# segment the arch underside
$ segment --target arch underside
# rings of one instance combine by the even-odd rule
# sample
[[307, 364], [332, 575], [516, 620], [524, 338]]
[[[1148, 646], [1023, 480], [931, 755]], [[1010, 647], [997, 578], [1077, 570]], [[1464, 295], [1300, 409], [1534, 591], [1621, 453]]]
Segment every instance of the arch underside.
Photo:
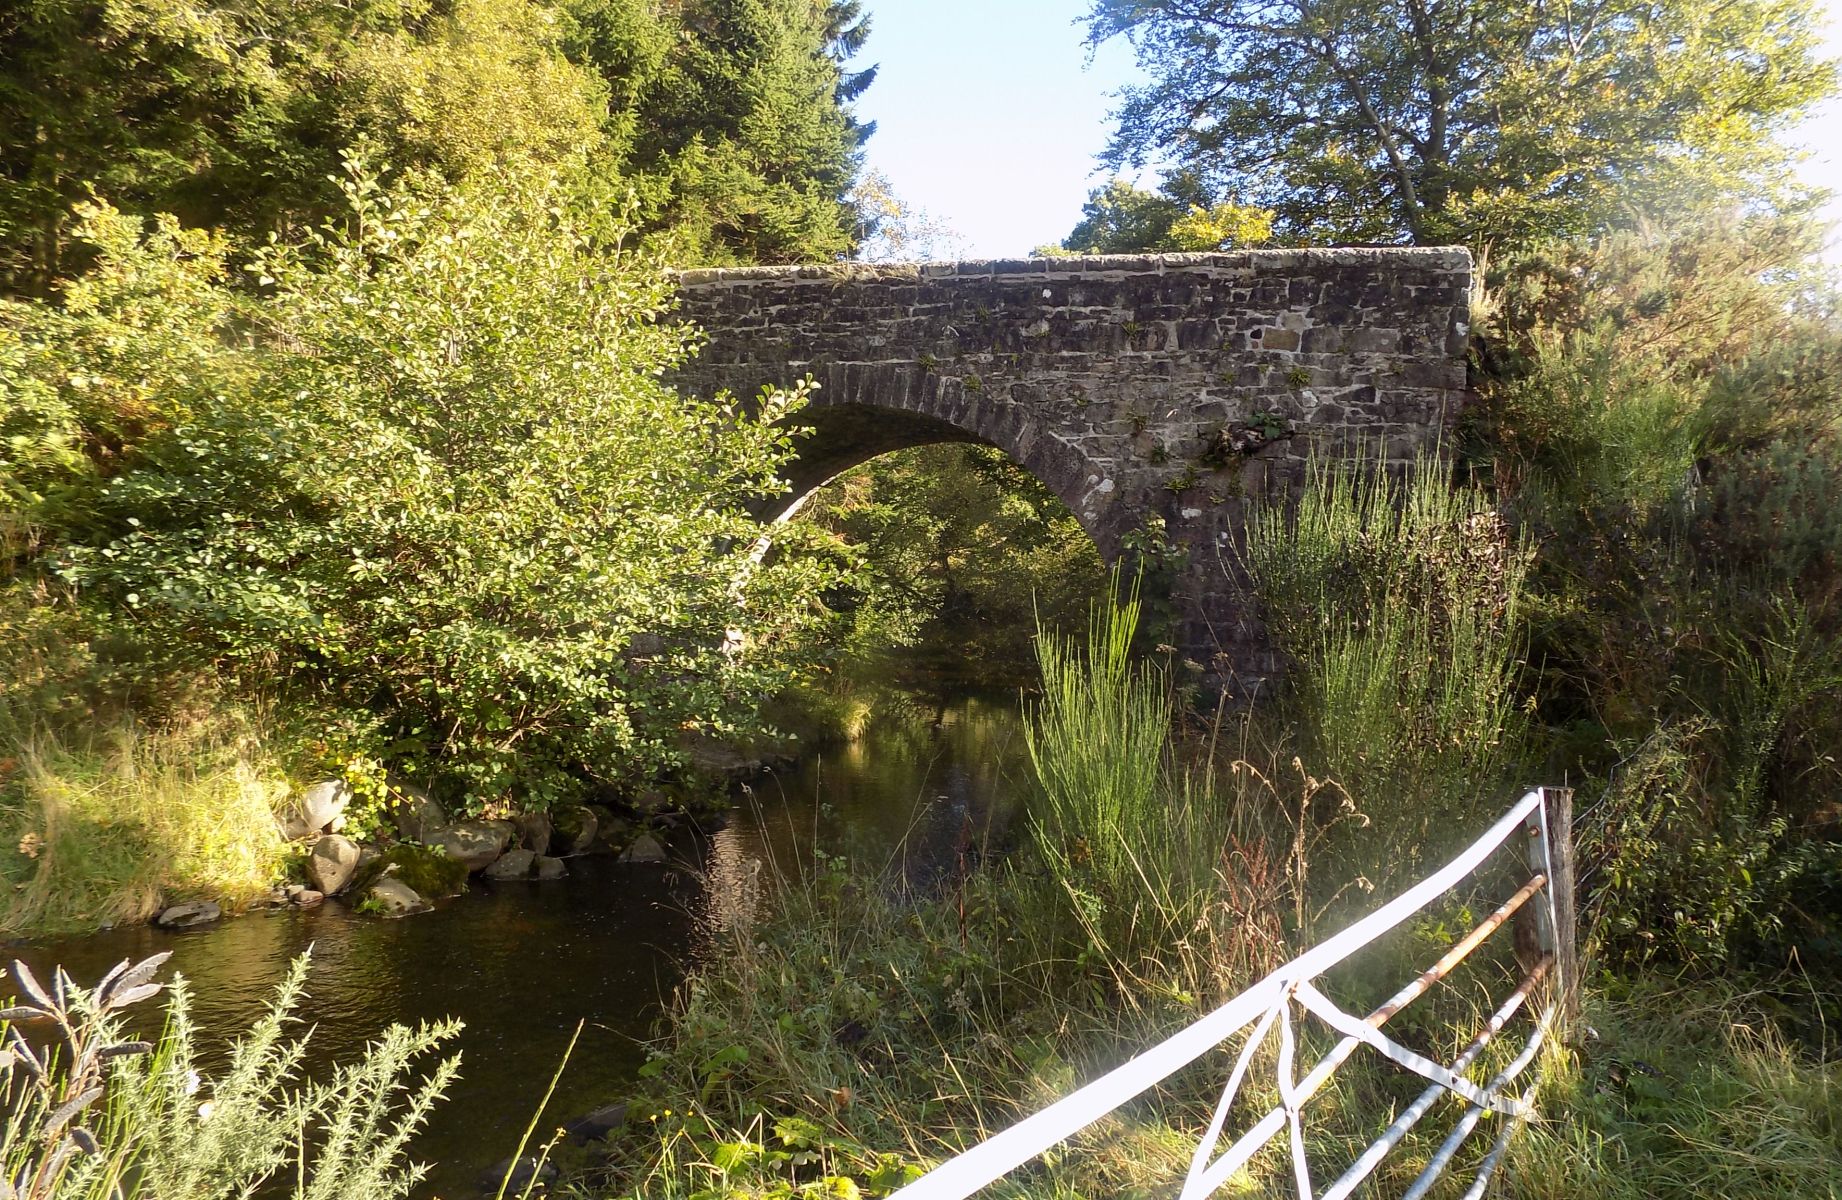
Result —
[[885, 453], [931, 444], [948, 443], [990, 444], [986, 440], [941, 419], [921, 414], [848, 403], [831, 405], [809, 405], [791, 422], [810, 431], [796, 439], [797, 457], [784, 472], [789, 492], [770, 501], [762, 515], [777, 524], [794, 516], [818, 489], [851, 469]]
[[797, 457], [784, 472], [790, 491], [763, 504], [760, 515], [774, 524], [794, 517], [817, 490], [856, 466], [887, 453], [934, 444], [971, 444], [995, 447], [1037, 478], [1070, 509], [1107, 559], [1117, 551], [1116, 533], [1090, 511], [1084, 514], [1077, 505], [1083, 500], [1082, 465], [1073, 453], [1052, 438], [1042, 437], [1029, 425], [1007, 420], [1002, 428], [981, 432], [926, 413], [848, 401], [814, 403], [801, 410], [790, 422], [811, 431], [796, 439]]

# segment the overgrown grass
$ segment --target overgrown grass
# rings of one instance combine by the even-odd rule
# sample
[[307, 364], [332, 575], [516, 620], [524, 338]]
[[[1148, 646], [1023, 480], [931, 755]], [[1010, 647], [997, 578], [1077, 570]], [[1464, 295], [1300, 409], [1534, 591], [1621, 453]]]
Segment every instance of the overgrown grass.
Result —
[[43, 732], [13, 741], [0, 783], [0, 899], [0, 934], [14, 936], [78, 930], [149, 919], [162, 904], [185, 898], [209, 898], [233, 907], [257, 898], [277, 878], [283, 846], [272, 812], [288, 788], [244, 720], [224, 719], [157, 731], [119, 722], [85, 739]]
[[1544, 1091], [1542, 1115], [1513, 1146], [1500, 1194], [1522, 1200], [1547, 1200], [1747, 1197], [1756, 1200], [1805, 1200], [1842, 1196], [1842, 1068], [1831, 1045], [1800, 1046], [1784, 1034], [1766, 1010], [1773, 1006], [1731, 984], [1678, 982], [1659, 975], [1608, 981], [1587, 996], [1585, 1021], [1597, 1033]]
[[1364, 840], [1384, 846], [1383, 861], [1409, 864], [1456, 821], [1474, 812], [1475, 798], [1499, 788], [1520, 747], [1525, 725], [1516, 690], [1523, 641], [1520, 620], [1529, 554], [1480, 491], [1451, 487], [1446, 465], [1425, 457], [1399, 475], [1372, 463], [1311, 462], [1297, 503], [1256, 508], [1250, 518], [1245, 560], [1273, 635], [1288, 655], [1293, 714], [1307, 759], [1352, 794], [1376, 822]]

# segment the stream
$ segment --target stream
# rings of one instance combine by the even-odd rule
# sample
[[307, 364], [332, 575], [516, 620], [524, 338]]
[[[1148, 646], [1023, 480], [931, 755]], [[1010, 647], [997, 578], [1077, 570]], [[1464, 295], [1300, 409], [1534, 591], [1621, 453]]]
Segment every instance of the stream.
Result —
[[667, 865], [620, 865], [609, 857], [572, 858], [567, 878], [550, 882], [474, 883], [466, 893], [421, 916], [393, 921], [355, 915], [342, 903], [250, 915], [179, 933], [143, 926], [17, 945], [8, 950], [43, 974], [60, 963], [87, 987], [118, 960], [174, 951], [161, 978], [186, 977], [206, 1050], [251, 1024], [296, 956], [313, 951], [303, 1016], [313, 1027], [308, 1072], [354, 1057], [384, 1026], [451, 1016], [464, 1020], [461, 1075], [413, 1146], [412, 1156], [434, 1167], [419, 1195], [460, 1200], [475, 1196], [481, 1171], [512, 1153], [579, 1021], [584, 1031], [539, 1127], [539, 1138], [568, 1119], [623, 1098], [674, 989], [691, 967], [722, 968], [702, 950], [709, 923], [751, 920], [773, 875], [808, 870], [815, 850], [868, 862], [921, 886], [956, 867], [969, 848], [1004, 843], [1027, 796], [1029, 774], [1015, 704], [963, 698], [938, 709], [909, 706], [873, 725], [859, 741], [827, 749], [737, 790], [731, 822], [716, 834], [674, 836]]

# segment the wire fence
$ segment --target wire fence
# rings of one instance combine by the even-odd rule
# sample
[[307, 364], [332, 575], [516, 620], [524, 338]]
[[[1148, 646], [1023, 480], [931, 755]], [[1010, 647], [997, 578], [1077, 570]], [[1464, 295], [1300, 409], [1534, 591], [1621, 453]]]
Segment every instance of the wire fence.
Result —
[[[1480, 1162], [1465, 1200], [1482, 1197], [1516, 1130], [1531, 1112], [1539, 1077], [1513, 1092], [1553, 1031], [1573, 1021], [1577, 994], [1571, 796], [1564, 788], [1530, 791], [1466, 850], [1383, 907], [1290, 961], [1225, 1004], [1156, 1046], [1035, 1114], [951, 1159], [896, 1193], [897, 1200], [962, 1200], [1031, 1161], [1242, 1033], [1246, 1036], [1210, 1122], [1194, 1153], [1179, 1200], [1197, 1200], [1214, 1195], [1263, 1148], [1283, 1134], [1289, 1144], [1292, 1180], [1299, 1200], [1339, 1200], [1352, 1194], [1415, 1125], [1447, 1094], [1464, 1103], [1458, 1121], [1404, 1196], [1417, 1200], [1447, 1171], [1459, 1149], [1487, 1116], [1497, 1121], [1497, 1137]], [[1339, 1008], [1314, 983], [1322, 975], [1437, 901], [1521, 838], [1519, 861], [1528, 873], [1519, 888], [1433, 964], [1375, 1009], [1360, 1018]], [[1386, 1024], [1512, 920], [1522, 923], [1531, 949], [1518, 986], [1503, 1000], [1469, 1044], [1449, 1064], [1431, 1060], [1383, 1033]], [[1318, 1191], [1306, 1156], [1303, 1108], [1357, 1050], [1365, 1047], [1428, 1080], [1427, 1087], [1337, 1178]], [[1279, 1101], [1219, 1153], [1231, 1113], [1261, 1049], [1276, 1042], [1275, 1079]], [[1517, 1014], [1535, 998], [1542, 1006], [1519, 1054], [1482, 1084], [1467, 1072]], [[1310, 1018], [1342, 1037], [1301, 1075], [1299, 1023]]]

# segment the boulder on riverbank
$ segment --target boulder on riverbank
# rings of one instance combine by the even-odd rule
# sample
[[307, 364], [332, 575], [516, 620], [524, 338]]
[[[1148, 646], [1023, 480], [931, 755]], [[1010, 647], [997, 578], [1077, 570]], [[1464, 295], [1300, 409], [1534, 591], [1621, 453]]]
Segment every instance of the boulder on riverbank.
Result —
[[612, 809], [601, 805], [585, 806], [596, 819], [596, 830], [592, 847], [600, 852], [618, 853], [624, 848], [630, 836], [632, 823], [628, 818], [616, 815]]
[[560, 1173], [556, 1165], [546, 1160], [542, 1162], [536, 1155], [526, 1155], [515, 1162], [508, 1157], [481, 1174], [478, 1183], [481, 1194], [486, 1197], [523, 1195], [527, 1193], [540, 1194], [544, 1185], [555, 1181]]
[[481, 873], [487, 878], [494, 880], [513, 880], [526, 878], [530, 875], [536, 855], [529, 849], [522, 847], [515, 847], [508, 850]]
[[372, 861], [361, 867], [352, 884], [353, 890], [360, 893], [365, 891], [371, 882], [388, 874], [393, 875], [423, 897], [428, 899], [458, 895], [465, 890], [469, 871], [465, 864], [448, 856], [442, 848], [411, 843], [399, 843], [373, 855]]
[[571, 856], [585, 853], [594, 847], [601, 824], [600, 818], [590, 806], [577, 804], [563, 808], [554, 815], [550, 852], [562, 856]]
[[295, 841], [343, 822], [344, 813], [353, 796], [352, 788], [344, 780], [330, 780], [313, 785], [291, 800], [277, 816], [277, 823], [284, 840]]
[[575, 1119], [565, 1122], [562, 1128], [570, 1141], [578, 1145], [605, 1140], [609, 1135], [625, 1126], [629, 1107], [628, 1103], [622, 1102], [602, 1107]]
[[620, 861], [624, 863], [637, 863], [642, 864], [661, 863], [666, 860], [666, 851], [657, 838], [648, 833], [642, 833], [628, 846], [621, 856]]
[[360, 865], [361, 852], [356, 843], [341, 835], [333, 834], [321, 838], [315, 843], [306, 865], [307, 875], [314, 888], [326, 895], [336, 895], [350, 884]]
[[547, 813], [525, 813], [511, 818], [517, 831], [516, 845], [531, 851], [536, 855], [549, 854], [554, 832], [553, 820]]
[[470, 820], [435, 831], [425, 839], [430, 845], [440, 847], [452, 858], [466, 865], [468, 871], [477, 873], [493, 863], [506, 851], [517, 831], [510, 822]]
[[541, 855], [535, 857], [533, 867], [535, 878], [542, 880], [549, 880], [563, 877], [566, 873], [566, 868], [561, 859], [549, 856]]
[[209, 901], [195, 901], [172, 905], [162, 910], [155, 918], [155, 924], [165, 928], [176, 929], [189, 928], [217, 921], [222, 915], [220, 905]]
[[372, 884], [365, 901], [375, 905], [380, 915], [389, 918], [403, 917], [431, 910], [432, 906], [406, 884], [390, 875], [386, 875]]
[[449, 818], [442, 806], [419, 788], [407, 784], [393, 783], [391, 788], [392, 800], [390, 819], [400, 837], [411, 841], [430, 842], [436, 833], [448, 827]]

